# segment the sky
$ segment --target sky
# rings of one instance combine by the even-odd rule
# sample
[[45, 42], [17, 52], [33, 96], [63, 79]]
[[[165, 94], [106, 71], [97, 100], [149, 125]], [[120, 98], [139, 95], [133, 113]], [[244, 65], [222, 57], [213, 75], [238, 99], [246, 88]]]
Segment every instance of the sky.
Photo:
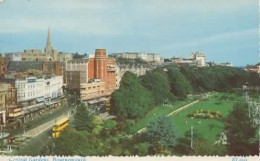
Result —
[[230, 62], [237, 66], [244, 66], [248, 64], [256, 64], [259, 60], [259, 21], [258, 0], [4, 0], [0, 5], [0, 53], [15, 52], [22, 51], [25, 49], [44, 49], [46, 43], [48, 28], [50, 28], [53, 47], [61, 52], [86, 53], [91, 54], [98, 48], [103, 48], [107, 49], [107, 53], [122, 52], [144, 52], [159, 53], [163, 58], [178, 57], [188, 57], [191, 52], [198, 51], [206, 54], [207, 61], [222, 62]]

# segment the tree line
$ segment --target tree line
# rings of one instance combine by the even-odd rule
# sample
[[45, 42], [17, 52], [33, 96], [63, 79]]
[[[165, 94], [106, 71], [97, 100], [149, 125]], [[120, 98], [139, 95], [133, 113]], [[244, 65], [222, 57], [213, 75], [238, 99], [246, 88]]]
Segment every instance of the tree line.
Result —
[[129, 118], [130, 119], [142, 118], [154, 105], [161, 104], [165, 101], [173, 101], [176, 99], [182, 99], [186, 97], [190, 94], [197, 94], [203, 92], [213, 91], [226, 92], [231, 91], [237, 88], [241, 88], [243, 84], [247, 83], [249, 86], [256, 87], [260, 87], [260, 79], [257, 73], [250, 73], [240, 68], [230, 67], [219, 67], [221, 66], [200, 68], [194, 67], [184, 67], [168, 66], [163, 68], [159, 67], [151, 71], [149, 71], [144, 75], [140, 77], [132, 73], [128, 72], [125, 73], [121, 80], [119, 89], [113, 92], [111, 101], [112, 109], [112, 113], [123, 119]]

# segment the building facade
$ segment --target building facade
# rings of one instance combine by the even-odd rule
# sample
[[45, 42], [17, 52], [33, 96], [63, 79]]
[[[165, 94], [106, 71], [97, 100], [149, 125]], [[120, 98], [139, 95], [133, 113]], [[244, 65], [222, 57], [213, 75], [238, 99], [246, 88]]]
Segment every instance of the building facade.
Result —
[[7, 57], [8, 55], [9, 61], [22, 61], [22, 52], [16, 52], [12, 53], [6, 53]]
[[66, 65], [66, 88], [70, 90], [70, 91], [74, 91], [78, 93], [79, 93], [80, 85], [81, 83], [85, 83], [88, 82], [88, 64], [89, 60], [87, 59], [76, 59], [74, 60], [69, 60], [67, 64]]
[[25, 106], [28, 106], [47, 101], [51, 100], [63, 95], [62, 91], [62, 87], [63, 81], [62, 76], [48, 76], [44, 77], [29, 77], [25, 79], [21, 80], [19, 80], [19, 79], [15, 81], [15, 86], [17, 90], [17, 101], [21, 103]]
[[196, 63], [198, 67], [202, 67], [206, 66], [206, 55], [199, 52], [193, 52], [192, 54], [191, 52], [190, 59], [191, 59]]
[[[191, 53], [191, 54], [189, 58], [175, 57], [170, 59], [169, 61], [178, 65], [179, 66], [192, 66], [203, 67], [207, 66], [206, 59], [206, 55], [199, 52], [195, 52]], [[168, 63], [170, 62], [166, 62], [164, 63]]]
[[[116, 63], [114, 59], [112, 58], [108, 58], [106, 54], [106, 49], [96, 49], [94, 57], [73, 60], [69, 60], [66, 65], [66, 86], [69, 91], [73, 91], [79, 93], [77, 94], [82, 94], [81, 90], [85, 91], [83, 93], [87, 93], [88, 88], [83, 88], [86, 86], [94, 86], [98, 83], [101, 88], [102, 85], [100, 84], [104, 83], [105, 87], [105, 89], [103, 93], [102, 91], [100, 96], [102, 95], [104, 96], [109, 95], [115, 90], [116, 86]], [[84, 95], [80, 96], [83, 100], [88, 98]], [[100, 82], [96, 82], [95, 81], [96, 80], [100, 80]], [[92, 83], [91, 84], [88, 85], [88, 83]]]
[[8, 91], [8, 84], [2, 83], [0, 83], [0, 125], [1, 125], [5, 124], [6, 120], [6, 99]]
[[1, 53], [0, 56], [0, 77], [4, 77], [4, 75], [6, 75], [8, 70], [7, 69], [9, 60], [7, 56], [3, 57]]
[[12, 79], [9, 79], [5, 80], [1, 80], [0, 85], [0, 95], [1, 101], [0, 119], [1, 123], [5, 123], [7, 119], [9, 120], [13, 120], [21, 117], [22, 115], [22, 107], [21, 105], [17, 103], [17, 91], [14, 84], [15, 81]]
[[80, 86], [80, 94], [81, 100], [90, 100], [92, 99], [101, 97], [105, 95], [105, 82], [101, 82], [100, 79], [96, 79], [94, 80], [92, 81], [94, 82], [85, 83], [81, 83]]
[[125, 52], [123, 53], [111, 53], [110, 55], [116, 58], [120, 58], [118, 57], [129, 59], [141, 59], [147, 62], [154, 62], [161, 63], [161, 61], [160, 54], [150, 53], [134, 52]]

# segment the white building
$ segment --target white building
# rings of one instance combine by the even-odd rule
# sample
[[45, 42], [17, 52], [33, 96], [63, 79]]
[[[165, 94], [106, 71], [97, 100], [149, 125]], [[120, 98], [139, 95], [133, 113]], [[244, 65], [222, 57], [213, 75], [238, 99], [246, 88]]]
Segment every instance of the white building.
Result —
[[21, 102], [25, 105], [32, 105], [38, 103], [45, 102], [45, 100], [53, 99], [58, 97], [62, 95], [62, 85], [63, 81], [62, 76], [56, 76], [54, 77], [48, 77], [42, 78], [44, 77], [39, 78], [35, 77], [29, 77], [24, 80], [16, 80], [15, 82], [15, 86], [17, 90], [17, 102]]
[[12, 53], [9, 53], [5, 54], [8, 55], [9, 59], [9, 61], [22, 61], [22, 52], [16, 52]]
[[231, 67], [233, 66], [232, 63], [227, 62], [225, 63], [219, 63], [220, 66], [224, 66]]
[[63, 95], [62, 90], [63, 80], [62, 76], [56, 76], [54, 77], [45, 77], [44, 82], [44, 96], [45, 100], [49, 100], [57, 98]]
[[147, 55], [147, 61], [150, 62], [161, 62], [160, 54], [156, 54], [150, 53], [148, 54]]
[[198, 67], [202, 67], [206, 66], [206, 55], [199, 52], [193, 52], [192, 54], [191, 52], [190, 59], [192, 59], [196, 62]]
[[160, 63], [161, 61], [160, 54], [151, 53], [135, 52], [126, 52], [122, 53], [113, 53], [110, 55], [117, 57], [125, 58], [130, 59], [137, 59], [139, 58], [145, 61], [150, 62], [155, 62]]
[[193, 66], [202, 67], [207, 66], [206, 59], [206, 55], [199, 52], [193, 52], [187, 60], [187, 58], [183, 58], [179, 57], [175, 58], [175, 57], [170, 59], [170, 61], [177, 64], [178, 65], [184, 65]]

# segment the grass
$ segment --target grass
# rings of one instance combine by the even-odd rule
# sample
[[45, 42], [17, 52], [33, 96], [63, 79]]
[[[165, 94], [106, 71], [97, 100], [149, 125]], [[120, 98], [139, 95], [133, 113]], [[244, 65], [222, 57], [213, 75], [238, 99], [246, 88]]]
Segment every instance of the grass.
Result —
[[[234, 104], [234, 101], [230, 102], [222, 99], [220, 99], [225, 97], [232, 98], [232, 100], [237, 100], [241, 100], [242, 98], [235, 94], [228, 94], [220, 93], [208, 99], [202, 101], [179, 113], [177, 115], [171, 116], [172, 119], [176, 125], [179, 133], [179, 137], [184, 137], [186, 131], [190, 132], [191, 126], [193, 126], [193, 130], [197, 132], [200, 136], [209, 141], [215, 141], [218, 134], [223, 131], [225, 127], [224, 123], [223, 118], [226, 118], [232, 109]], [[201, 110], [199, 109], [214, 111], [219, 111], [222, 115], [222, 119], [205, 119], [193, 118], [193, 119], [187, 116], [188, 114], [192, 113], [197, 110]], [[186, 119], [187, 123], [184, 123]]]
[[178, 100], [173, 103], [175, 104], [172, 104], [172, 107], [163, 107], [163, 105], [160, 105], [152, 109], [145, 117], [138, 121], [138, 123], [131, 127], [130, 130], [130, 134], [136, 133], [139, 130], [145, 127], [148, 122], [160, 116], [162, 116], [166, 115], [179, 108], [194, 101], [194, 99], [187, 99], [183, 100]]

